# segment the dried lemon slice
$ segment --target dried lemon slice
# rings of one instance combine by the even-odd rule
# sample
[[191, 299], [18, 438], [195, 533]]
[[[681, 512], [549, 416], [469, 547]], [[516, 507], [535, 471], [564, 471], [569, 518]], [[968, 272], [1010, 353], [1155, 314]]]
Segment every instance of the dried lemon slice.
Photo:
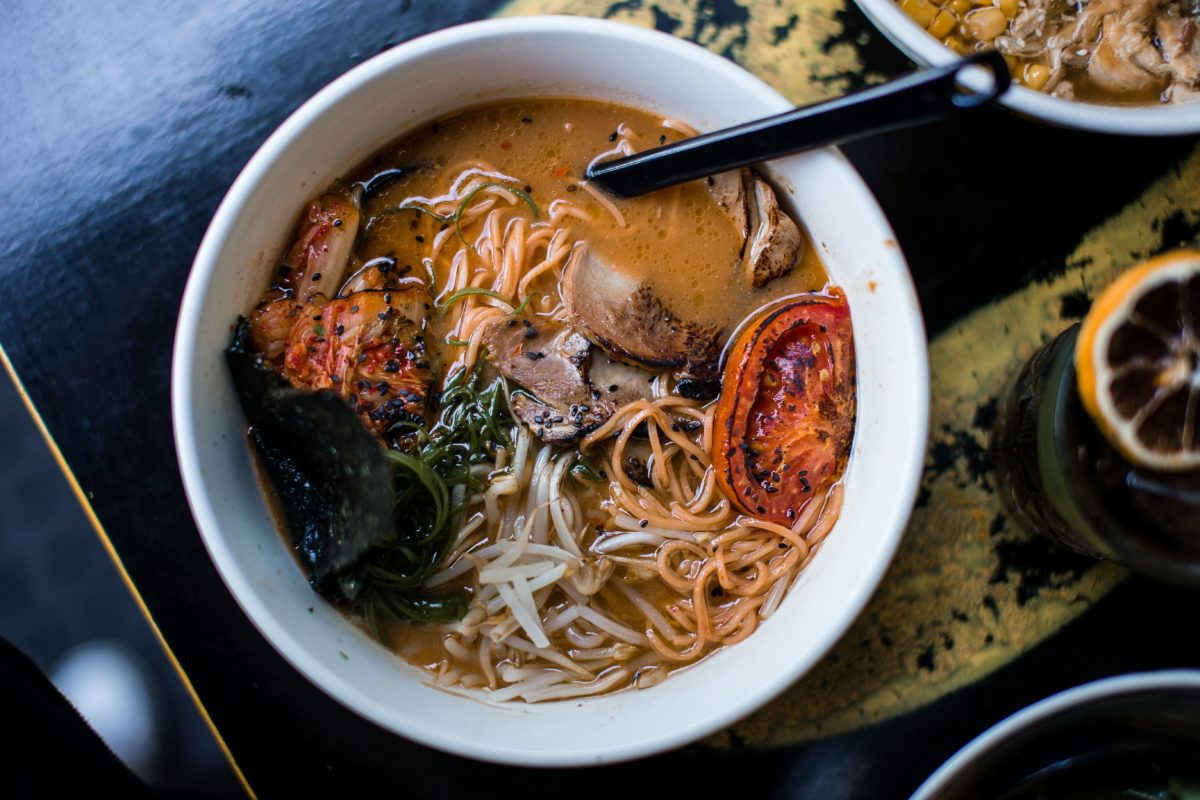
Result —
[[1132, 463], [1155, 470], [1178, 471], [1200, 468], [1200, 250], [1181, 250], [1161, 255], [1125, 272], [1096, 299], [1080, 329], [1074, 356], [1081, 402], [1109, 441]]

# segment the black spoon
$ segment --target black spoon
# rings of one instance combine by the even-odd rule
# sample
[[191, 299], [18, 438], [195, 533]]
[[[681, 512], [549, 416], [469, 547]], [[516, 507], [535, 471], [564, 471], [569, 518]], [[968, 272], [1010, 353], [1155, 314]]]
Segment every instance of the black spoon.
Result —
[[[806, 150], [933, 121], [958, 112], [986, 106], [1001, 96], [1012, 83], [1007, 64], [998, 52], [976, 54], [948, 66], [920, 71], [857, 93], [590, 166], [586, 174], [587, 180], [619, 197], [631, 197], [733, 169]], [[975, 90], [978, 80], [963, 80], [963, 72], [980, 68], [990, 72], [990, 85]]]

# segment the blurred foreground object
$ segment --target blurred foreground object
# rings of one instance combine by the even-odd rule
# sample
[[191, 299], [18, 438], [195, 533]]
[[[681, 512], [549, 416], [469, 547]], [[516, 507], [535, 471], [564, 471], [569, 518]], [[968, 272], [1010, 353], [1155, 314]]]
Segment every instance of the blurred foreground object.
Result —
[[143, 780], [151, 781], [157, 776], [161, 745], [160, 703], [154, 692], [154, 686], [150, 672], [133, 650], [116, 641], [97, 640], [81, 644], [66, 653], [51, 669], [50, 679], [118, 757]]

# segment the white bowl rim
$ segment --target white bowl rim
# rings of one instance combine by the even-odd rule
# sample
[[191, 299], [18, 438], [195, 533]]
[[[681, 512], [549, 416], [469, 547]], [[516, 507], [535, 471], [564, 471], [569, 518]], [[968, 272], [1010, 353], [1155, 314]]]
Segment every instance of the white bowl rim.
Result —
[[[925, 331], [915, 287], [894, 234], [888, 241], [888, 262], [898, 268], [887, 277], [896, 282], [905, 306], [897, 312], [894, 337], [913, 344], [914, 404], [923, 411], [910, 428], [908, 462], [896, 461], [895, 509], [889, 521], [887, 540], [863, 565], [861, 590], [829, 624], [807, 660], [782, 665], [775, 678], [740, 692], [740, 698], [667, 735], [613, 745], [602, 750], [580, 748], [547, 752], [525, 750], [515, 743], [463, 741], [409, 715], [402, 725], [367, 701], [338, 694], [331, 688], [345, 681], [305, 655], [306, 647], [283, 626], [273, 625], [268, 612], [223, 539], [217, 515], [205, 488], [198, 445], [190, 425], [190, 399], [194, 386], [189, 368], [196, 356], [196, 331], [202, 315], [201, 299], [217, 267], [221, 246], [253, 187], [303, 130], [341, 97], [396, 65], [450, 45], [459, 47], [479, 39], [525, 33], [579, 33], [611, 37], [655, 48], [683, 61], [702, 61], [760, 98], [765, 108], [791, 109], [791, 103], [754, 74], [712, 52], [677, 37], [608, 20], [568, 16], [533, 16], [476, 21], [444, 29], [405, 42], [365, 61], [331, 82], [299, 107], [266, 139], [237, 177], [218, 208], [198, 250], [186, 286], [180, 312], [172, 363], [172, 413], [178, 461], [188, 502], [199, 531], [219, 574], [252, 624], [291, 665], [327, 695], [368, 720], [419, 743], [457, 755], [513, 765], [563, 767], [617, 762], [658, 753], [696, 740], [724, 728], [764, 705], [804, 674], [833, 648], [870, 600], [888, 568], [901, 541], [919, 487], [928, 428], [929, 378]], [[839, 150], [827, 147], [823, 152], [834, 156], [846, 166], [846, 180], [868, 198], [872, 193]], [[893, 233], [876, 203], [878, 228]]]
[[1105, 698], [1154, 690], [1187, 689], [1200, 690], [1200, 669], [1170, 669], [1126, 674], [1101, 679], [1064, 690], [1022, 709], [989, 728], [958, 751], [926, 780], [913, 794], [909, 800], [932, 800], [966, 769], [997, 746], [1034, 725], [1070, 709], [1086, 705]]
[[[1200, 133], [1200, 101], [1172, 105], [1116, 106], [1066, 100], [1014, 84], [999, 102], [1013, 111], [1057, 126], [1106, 133], [1140, 136], [1170, 136]], [[919, 63], [934, 66], [944, 66], [957, 60], [958, 56], [918, 25], [892, 0], [855, 0], [868, 19], [904, 53]]]

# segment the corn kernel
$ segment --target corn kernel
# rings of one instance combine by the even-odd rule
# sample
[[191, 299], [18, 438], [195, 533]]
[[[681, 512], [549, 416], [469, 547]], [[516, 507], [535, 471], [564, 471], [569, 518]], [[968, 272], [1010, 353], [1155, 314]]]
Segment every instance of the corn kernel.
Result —
[[963, 40], [955, 36], [949, 36], [942, 40], [943, 45], [953, 50], [961, 55], [967, 55], [970, 51], [970, 46]]
[[901, 0], [900, 5], [901, 9], [916, 22], [923, 27], [927, 27], [933, 19], [939, 9], [928, 0]]
[[1004, 14], [1009, 19], [1013, 19], [1017, 14], [1019, 10], [1019, 0], [996, 0], [996, 5]]
[[1021, 76], [1022, 83], [1032, 89], [1039, 90], [1043, 88], [1047, 82], [1050, 76], [1050, 70], [1046, 65], [1035, 63], [1031, 63], [1026, 65]]
[[993, 7], [977, 9], [966, 16], [966, 27], [970, 34], [979, 42], [990, 42], [1007, 29], [1008, 20], [1000, 9]]
[[928, 27], [928, 32], [935, 37], [940, 39], [945, 37], [951, 33], [957, 24], [957, 19], [954, 14], [941, 8]]
[[972, 8], [970, 0], [950, 0], [946, 7], [958, 16], [960, 17]]

